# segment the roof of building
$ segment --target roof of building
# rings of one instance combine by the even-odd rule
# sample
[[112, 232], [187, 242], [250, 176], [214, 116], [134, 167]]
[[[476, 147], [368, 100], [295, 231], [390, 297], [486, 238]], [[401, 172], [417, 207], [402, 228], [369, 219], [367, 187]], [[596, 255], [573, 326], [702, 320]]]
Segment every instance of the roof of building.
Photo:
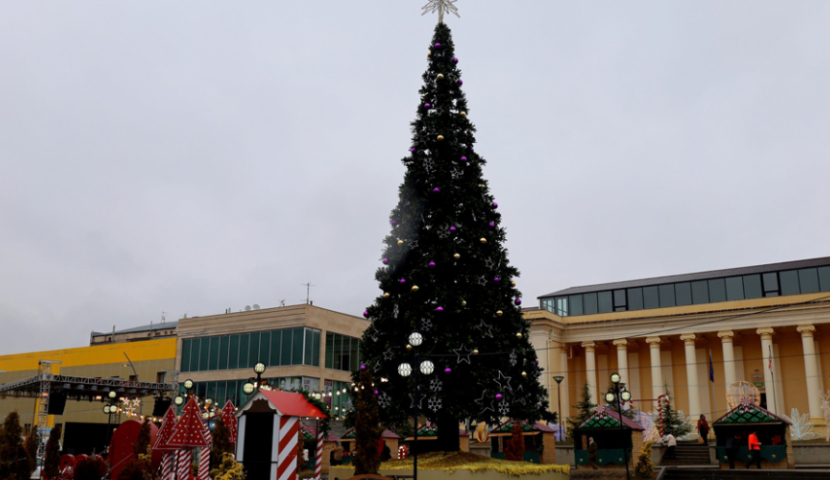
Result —
[[327, 416], [311, 403], [307, 401], [303, 394], [290, 392], [260, 390], [248, 399], [244, 406], [238, 410], [236, 415], [240, 416], [248, 410], [255, 400], [259, 400], [263, 397], [267, 400], [271, 407], [279, 412], [281, 416], [298, 417], [325, 418]]
[[735, 268], [666, 276], [583, 286], [572, 287], [543, 295], [537, 298], [594, 292], [657, 285], [670, 283], [694, 281], [742, 275], [754, 274], [785, 270], [823, 266], [830, 265], [830, 256], [818, 258]]
[[737, 406], [733, 408], [713, 423], [715, 425], [736, 425], [771, 423], [783, 423], [787, 425], [792, 425], [792, 422], [785, 418], [781, 417], [758, 405], [752, 402], [748, 399], [744, 399]]
[[114, 332], [101, 332], [93, 331], [91, 336], [103, 336], [115, 334], [115, 335], [122, 334], [136, 333], [161, 330], [177, 329], [178, 321], [168, 321], [161, 323], [152, 323], [148, 325], [119, 330], [115, 330]]
[[622, 421], [623, 425], [637, 431], [644, 431], [645, 429], [642, 425], [626, 417], [621, 415], [617, 412], [603, 406], [599, 406], [595, 412], [578, 427], [580, 429], [593, 429], [620, 428], [620, 421]]

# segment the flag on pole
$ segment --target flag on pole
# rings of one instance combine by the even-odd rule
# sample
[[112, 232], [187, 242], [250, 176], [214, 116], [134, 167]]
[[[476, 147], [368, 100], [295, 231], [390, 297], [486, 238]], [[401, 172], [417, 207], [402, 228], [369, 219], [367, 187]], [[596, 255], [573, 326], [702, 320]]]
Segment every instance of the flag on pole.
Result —
[[710, 382], [714, 383], [714, 370], [711, 350], [709, 350], [709, 376]]
[[769, 359], [768, 368], [770, 372], [773, 372], [773, 353], [771, 345], [769, 348]]

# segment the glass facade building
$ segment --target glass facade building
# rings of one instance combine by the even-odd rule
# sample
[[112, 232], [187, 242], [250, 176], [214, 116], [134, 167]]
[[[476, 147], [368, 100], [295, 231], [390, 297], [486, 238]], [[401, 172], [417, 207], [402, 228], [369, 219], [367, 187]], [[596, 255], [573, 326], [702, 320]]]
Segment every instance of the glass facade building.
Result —
[[260, 360], [268, 366], [282, 366], [297, 365], [320, 366], [320, 331], [312, 328], [301, 327], [267, 331], [195, 338], [187, 338], [182, 341], [182, 351], [181, 372], [191, 372], [242, 369], [252, 368]]
[[657, 278], [652, 285], [649, 281], [621, 282], [616, 289], [613, 284], [596, 286], [595, 292], [591, 287], [574, 288], [540, 297], [540, 307], [560, 316], [573, 316], [722, 302], [767, 297], [823, 292], [830, 292], [830, 265], [754, 272], [751, 270], [764, 270], [760, 267], [749, 267], [744, 274], [719, 276], [715, 272], [677, 276], [677, 281], [690, 276], [687, 281], [660, 282]]

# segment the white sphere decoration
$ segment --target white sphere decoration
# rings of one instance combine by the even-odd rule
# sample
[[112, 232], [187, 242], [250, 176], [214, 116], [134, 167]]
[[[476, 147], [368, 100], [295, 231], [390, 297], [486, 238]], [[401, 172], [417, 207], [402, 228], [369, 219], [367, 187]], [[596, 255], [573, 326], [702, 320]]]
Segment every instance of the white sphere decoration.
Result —
[[417, 332], [414, 332], [410, 334], [409, 339], [409, 344], [416, 347], [420, 346], [423, 342], [424, 338], [421, 334]]
[[420, 363], [420, 370], [422, 374], [427, 375], [431, 374], [434, 370], [434, 363], [428, 360], [426, 360]]
[[605, 398], [608, 403], [614, 403], [616, 399], [614, 394], [609, 392], [610, 393], [606, 393]]
[[399, 365], [398, 370], [399, 375], [403, 377], [407, 377], [412, 373], [412, 369], [410, 364], [408, 363], [403, 363]]

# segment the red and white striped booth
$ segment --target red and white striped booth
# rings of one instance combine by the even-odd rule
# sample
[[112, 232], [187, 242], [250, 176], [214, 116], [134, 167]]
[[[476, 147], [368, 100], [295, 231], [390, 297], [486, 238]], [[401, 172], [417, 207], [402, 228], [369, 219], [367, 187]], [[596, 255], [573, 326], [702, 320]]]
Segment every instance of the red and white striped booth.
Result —
[[312, 404], [308, 402], [302, 394], [276, 391], [258, 391], [235, 413], [238, 419], [238, 436], [236, 446], [236, 459], [244, 464], [248, 480], [297, 480], [297, 469], [298, 443], [300, 439], [300, 419], [325, 419], [325, 414]]

